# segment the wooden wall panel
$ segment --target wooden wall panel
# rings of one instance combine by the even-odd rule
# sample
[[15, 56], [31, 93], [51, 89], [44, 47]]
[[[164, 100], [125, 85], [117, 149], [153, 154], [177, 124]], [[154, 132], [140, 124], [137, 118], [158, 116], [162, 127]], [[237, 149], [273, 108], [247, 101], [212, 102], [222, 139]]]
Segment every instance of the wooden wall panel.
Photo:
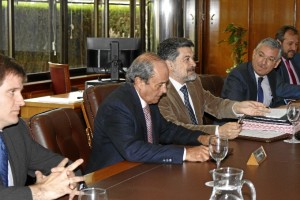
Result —
[[226, 38], [229, 35], [224, 33], [224, 30], [229, 23], [233, 23], [247, 28], [248, 22], [248, 1], [229, 0], [227, 1], [214, 0], [210, 0], [207, 6], [208, 13], [206, 17], [206, 29], [204, 34], [203, 59], [203, 63], [204, 69], [203, 73], [214, 74], [218, 74], [224, 76], [226, 75], [226, 69], [230, 67], [233, 63], [231, 57], [231, 48], [225, 43], [219, 45], [219, 41]]
[[[300, 0], [296, 0], [296, 4], [295, 2], [296, 7], [295, 16], [295, 20], [294, 24], [300, 32]], [[299, 48], [298, 51], [300, 51]]]
[[255, 48], [258, 42], [264, 38], [269, 37], [275, 37], [275, 33], [281, 26], [286, 24], [293, 25], [294, 23], [294, 13], [295, 15], [294, 8], [295, 10], [294, 0], [287, 0], [283, 1], [273, 0], [252, 0], [251, 11], [250, 17], [249, 50], [251, 53], [249, 55], [251, 59], [253, 49]]

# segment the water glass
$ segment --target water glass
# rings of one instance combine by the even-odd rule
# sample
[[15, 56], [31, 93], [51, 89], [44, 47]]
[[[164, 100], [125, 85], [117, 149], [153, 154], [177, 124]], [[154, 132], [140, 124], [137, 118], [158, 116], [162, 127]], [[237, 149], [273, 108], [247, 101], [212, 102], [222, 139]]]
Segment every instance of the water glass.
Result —
[[107, 193], [105, 189], [99, 188], [84, 188], [86, 189], [82, 189], [78, 199], [81, 200], [108, 200]]

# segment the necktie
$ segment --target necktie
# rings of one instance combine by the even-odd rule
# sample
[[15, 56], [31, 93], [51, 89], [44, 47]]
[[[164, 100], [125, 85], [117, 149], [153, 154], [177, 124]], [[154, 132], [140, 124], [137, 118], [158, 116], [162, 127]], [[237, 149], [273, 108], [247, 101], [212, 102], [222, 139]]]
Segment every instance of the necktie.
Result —
[[147, 105], [147, 106], [143, 108], [143, 110], [145, 117], [147, 129], [147, 138], [149, 143], [153, 143], [152, 132], [152, 123], [150, 109], [149, 105]]
[[4, 186], [8, 186], [8, 154], [7, 152], [5, 142], [4, 144], [3, 134], [4, 133], [0, 132], [0, 177], [2, 182]]
[[290, 64], [289, 60], [284, 61], [286, 62], [286, 65], [290, 76], [292, 81], [292, 84], [297, 84], [296, 78], [294, 73], [290, 65]]
[[258, 79], [257, 94], [257, 98], [258, 102], [259, 102], [263, 103], [264, 99], [263, 89], [262, 88], [261, 84], [263, 80], [263, 77], [259, 77]]
[[188, 91], [186, 85], [185, 85], [181, 87], [180, 91], [183, 93], [184, 97], [184, 103], [187, 109], [191, 120], [193, 124], [196, 124], [194, 125], [198, 124], [193, 110], [189, 100], [189, 96]]

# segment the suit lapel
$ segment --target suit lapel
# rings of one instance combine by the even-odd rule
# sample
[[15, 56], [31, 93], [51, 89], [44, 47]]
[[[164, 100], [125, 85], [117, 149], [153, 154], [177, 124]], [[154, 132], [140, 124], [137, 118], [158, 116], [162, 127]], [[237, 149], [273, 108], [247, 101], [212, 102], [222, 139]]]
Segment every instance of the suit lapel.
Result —
[[[142, 106], [140, 99], [137, 93], [137, 92], [133, 86], [130, 86], [134, 104], [135, 106], [133, 107], [134, 111], [133, 113], [136, 113], [137, 126], [139, 126], [141, 127], [136, 129], [141, 130], [143, 131], [143, 135], [144, 141], [147, 141], [147, 129], [146, 122]], [[151, 114], [152, 126], [153, 142], [156, 142], [158, 137], [157, 134], [157, 129], [154, 122], [155, 118], [153, 110], [151, 105], [149, 105]]]
[[248, 63], [247, 66], [248, 74], [251, 75], [247, 77], [249, 77], [249, 82], [253, 84], [249, 84], [254, 86], [250, 87], [249, 88], [250, 97], [252, 97], [254, 98], [249, 100], [253, 100], [256, 101], [257, 99], [257, 85], [256, 78], [254, 73], [254, 69], [253, 68], [252, 63]]
[[201, 119], [202, 117], [203, 116], [199, 116], [201, 112], [199, 111], [201, 110], [200, 103], [194, 102], [195, 101], [199, 99], [198, 95], [197, 97], [198, 92], [196, 90], [198, 89], [199, 90], [202, 88], [197, 88], [196, 89], [195, 84], [187, 83], [188, 90], [191, 97], [192, 103], [194, 108], [194, 112], [196, 116], [196, 117], [199, 124], [199, 120], [197, 119]]
[[[171, 102], [172, 100], [173, 106], [174, 104], [176, 108], [180, 110], [179, 113], [183, 113], [181, 114], [185, 115], [184, 118], [188, 118], [189, 120], [189, 115], [187, 110], [185, 106], [183, 101], [182, 100], [175, 88], [171, 82], [169, 82], [168, 87], [168, 96], [170, 100]], [[182, 116], [181, 118], [183, 118]], [[188, 88], [189, 90], [189, 87]]]

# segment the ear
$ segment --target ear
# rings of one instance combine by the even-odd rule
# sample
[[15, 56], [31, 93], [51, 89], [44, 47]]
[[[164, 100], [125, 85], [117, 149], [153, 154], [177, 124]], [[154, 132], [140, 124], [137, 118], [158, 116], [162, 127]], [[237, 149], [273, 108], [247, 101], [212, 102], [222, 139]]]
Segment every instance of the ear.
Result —
[[169, 60], [165, 60], [166, 63], [168, 68], [169, 72], [173, 71], [174, 65], [173, 67], [173, 62]]
[[252, 59], [253, 61], [256, 51], [256, 49], [254, 49], [252, 55]]
[[277, 41], [277, 43], [278, 41], [281, 46], [282, 44], [282, 42], [280, 40], [276, 39]]
[[139, 89], [139, 87], [140, 89], [142, 85], [146, 83], [139, 77], [135, 77], [134, 82], [135, 87]]

